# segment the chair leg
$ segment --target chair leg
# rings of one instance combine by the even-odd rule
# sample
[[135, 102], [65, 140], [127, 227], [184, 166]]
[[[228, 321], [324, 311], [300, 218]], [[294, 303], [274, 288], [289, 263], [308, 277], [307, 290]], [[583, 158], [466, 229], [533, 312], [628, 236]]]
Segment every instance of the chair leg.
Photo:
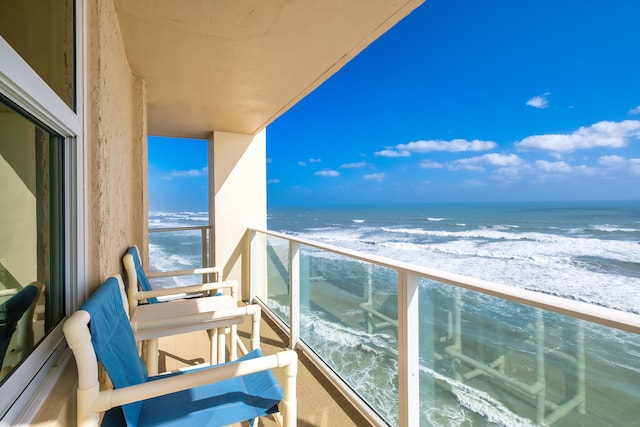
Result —
[[148, 374], [152, 376], [158, 375], [158, 350], [159, 342], [158, 338], [153, 338], [146, 341], [145, 347], [145, 361], [147, 366]]
[[218, 363], [224, 363], [226, 359], [226, 337], [225, 330], [221, 328], [223, 330], [218, 332], [218, 342], [217, 346], [218, 354]]
[[238, 346], [237, 341], [238, 343], [237, 325], [232, 325], [231, 327], [230, 338], [230, 360], [233, 361], [237, 360], [238, 356]]
[[218, 339], [218, 330], [215, 328], [207, 330], [208, 335], [210, 340], [210, 362], [212, 366], [218, 363], [218, 353], [217, 349]]

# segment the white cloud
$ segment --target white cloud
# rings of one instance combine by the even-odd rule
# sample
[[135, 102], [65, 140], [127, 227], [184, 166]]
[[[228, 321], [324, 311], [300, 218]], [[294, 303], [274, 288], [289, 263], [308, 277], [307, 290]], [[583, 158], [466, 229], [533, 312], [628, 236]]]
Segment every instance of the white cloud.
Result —
[[270, 179], [266, 182], [268, 182], [268, 184], [277, 184], [281, 182], [280, 179]]
[[603, 167], [612, 168], [618, 167], [626, 164], [627, 160], [623, 157], [616, 155], [607, 155], [605, 156], [601, 156], [598, 160], [598, 164]]
[[368, 180], [372, 180], [377, 181], [379, 182], [384, 180], [385, 178], [385, 174], [383, 173], [375, 173], [371, 174], [365, 175], [364, 174], [363, 179]]
[[640, 138], [640, 121], [632, 120], [627, 120], [619, 122], [602, 121], [587, 127], [581, 127], [570, 134], [554, 134], [536, 135], [525, 138], [515, 144], [516, 148], [522, 150], [536, 150], [549, 151], [557, 153], [566, 153], [575, 151], [581, 149], [589, 149], [602, 147], [611, 148], [620, 148], [626, 146], [630, 140]]
[[536, 168], [544, 172], [551, 173], [567, 173], [571, 172], [572, 167], [565, 162], [561, 161], [552, 162], [541, 160], [535, 162]]
[[518, 156], [514, 154], [505, 154], [491, 153], [480, 156], [457, 160], [454, 161], [448, 164], [449, 169], [456, 170], [460, 169], [476, 171], [483, 171], [487, 166], [502, 167], [518, 166], [523, 163], [522, 159]]
[[620, 170], [628, 170], [634, 174], [640, 174], [640, 158], [634, 158], [628, 159], [621, 156], [613, 155], [608, 155], [606, 156], [601, 156], [598, 160], [598, 165], [602, 167], [602, 168]]
[[462, 139], [455, 139], [450, 141], [438, 140], [422, 140], [405, 144], [400, 144], [395, 147], [396, 149], [401, 151], [416, 152], [420, 153], [437, 151], [450, 152], [482, 151], [491, 150], [497, 146], [496, 142], [477, 140], [469, 141]]
[[386, 157], [408, 157], [412, 154], [411, 153], [407, 151], [397, 151], [391, 148], [386, 148], [386, 149], [374, 153], [375, 156]]
[[354, 168], [359, 168], [363, 167], [367, 165], [367, 163], [366, 161], [363, 161], [359, 162], [349, 163], [343, 164], [339, 167], [342, 168], [347, 169]]
[[375, 156], [388, 157], [409, 157], [413, 153], [422, 153], [438, 151], [441, 152], [456, 152], [479, 151], [484, 151], [493, 149], [498, 145], [492, 141], [474, 140], [470, 141], [463, 139], [454, 139], [449, 141], [441, 140], [423, 140], [411, 142], [404, 144], [399, 144], [393, 147], [385, 147], [383, 151], [374, 152]]
[[309, 163], [318, 163], [322, 162], [322, 159], [318, 158], [310, 158], [309, 161]]
[[424, 160], [419, 163], [419, 167], [426, 169], [439, 169], [444, 167], [444, 165], [440, 163], [430, 160]]
[[516, 182], [520, 180], [523, 174], [528, 168], [523, 169], [519, 167], [510, 166], [508, 167], [503, 167], [499, 168], [493, 173], [491, 177], [493, 180], [508, 184]]
[[193, 178], [200, 177], [208, 175], [208, 167], [204, 167], [200, 169], [178, 170], [174, 170], [168, 173], [163, 175], [162, 178], [166, 180], [170, 180], [174, 178]]
[[316, 172], [315, 174], [316, 176], [331, 177], [336, 177], [340, 175], [338, 171], [333, 170], [329, 169], [323, 169], [321, 170]]
[[296, 163], [300, 166], [306, 166], [306, 162], [304, 161], [299, 161]]
[[637, 106], [629, 111], [628, 113], [632, 115], [636, 115], [640, 114], [640, 106]]
[[541, 95], [535, 96], [530, 99], [526, 102], [526, 105], [531, 107], [540, 109], [544, 109], [548, 107], [548, 101], [547, 96], [551, 94], [548, 92]]

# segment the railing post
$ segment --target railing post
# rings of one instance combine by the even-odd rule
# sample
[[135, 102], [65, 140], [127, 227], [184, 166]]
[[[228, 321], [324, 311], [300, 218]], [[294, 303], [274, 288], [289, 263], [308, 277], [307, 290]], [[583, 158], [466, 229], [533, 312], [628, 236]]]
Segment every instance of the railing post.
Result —
[[[206, 268], [209, 267], [208, 253], [207, 242], [207, 233], [208, 229], [204, 227], [201, 230], [201, 244], [202, 264], [202, 268]], [[207, 274], [203, 274], [203, 283], [214, 281], [217, 278], [212, 278]]]
[[419, 426], [420, 421], [419, 364], [419, 308], [418, 285], [418, 276], [405, 271], [398, 271], [398, 357], [399, 427]]
[[248, 301], [253, 302], [257, 292], [256, 287], [258, 276], [257, 253], [256, 242], [256, 238], [257, 234], [255, 230], [250, 230], [248, 260], [249, 258], [249, 297]]
[[290, 290], [289, 288], [290, 304], [290, 343], [289, 348], [294, 349], [300, 337], [300, 247], [299, 243], [290, 240], [289, 269], [290, 275], [289, 280]]

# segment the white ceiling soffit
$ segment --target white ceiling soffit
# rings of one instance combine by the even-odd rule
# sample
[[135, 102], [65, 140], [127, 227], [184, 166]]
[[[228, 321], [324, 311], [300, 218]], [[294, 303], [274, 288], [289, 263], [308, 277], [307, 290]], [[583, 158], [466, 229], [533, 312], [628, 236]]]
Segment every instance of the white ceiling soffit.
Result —
[[206, 137], [212, 130], [252, 134], [261, 130], [337, 71], [373, 41], [421, 4], [422, 0], [115, 0], [116, 8], [126, 51], [133, 74], [146, 80], [148, 103], [148, 133], [154, 135], [193, 137]]

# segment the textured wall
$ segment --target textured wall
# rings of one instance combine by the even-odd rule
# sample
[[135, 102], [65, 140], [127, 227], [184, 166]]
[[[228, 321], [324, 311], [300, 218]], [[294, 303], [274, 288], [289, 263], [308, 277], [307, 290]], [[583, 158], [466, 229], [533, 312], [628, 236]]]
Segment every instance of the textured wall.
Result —
[[89, 75], [88, 79], [89, 119], [88, 133], [89, 171], [89, 271], [90, 287], [93, 289], [110, 274], [121, 272], [121, 256], [130, 244], [135, 243], [143, 247], [143, 232], [146, 228], [143, 219], [146, 208], [146, 157], [142, 158], [147, 150], [139, 145], [145, 142], [145, 84], [132, 76], [126, 56], [114, 7], [112, 0], [99, 0], [87, 3], [89, 8], [88, 63]]

